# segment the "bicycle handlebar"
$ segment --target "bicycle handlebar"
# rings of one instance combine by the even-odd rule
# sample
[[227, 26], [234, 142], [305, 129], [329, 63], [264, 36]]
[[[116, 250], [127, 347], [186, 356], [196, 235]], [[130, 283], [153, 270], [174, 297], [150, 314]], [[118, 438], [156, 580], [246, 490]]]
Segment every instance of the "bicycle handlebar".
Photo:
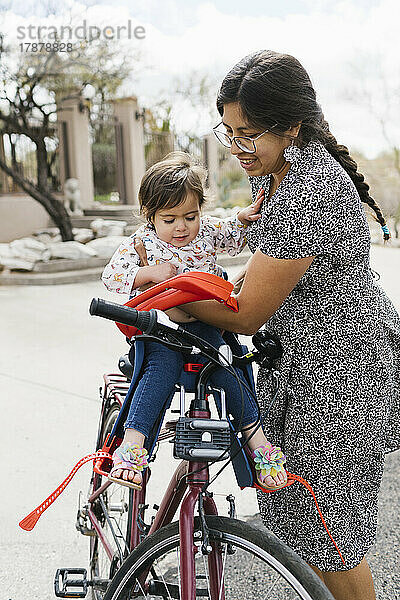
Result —
[[157, 323], [157, 314], [155, 310], [147, 311], [139, 311], [135, 309], [121, 305], [98, 298], [93, 298], [90, 305], [89, 311], [91, 315], [99, 316], [116, 322], [135, 327], [147, 334], [152, 333]]
[[[197, 353], [202, 350], [212, 354], [212, 359], [220, 364], [233, 364], [241, 367], [252, 362], [257, 362], [269, 360], [271, 364], [282, 355], [282, 348], [278, 339], [272, 334], [261, 330], [254, 335], [252, 339], [257, 351], [250, 352], [243, 356], [237, 356], [231, 355], [227, 361], [221, 352], [190, 333], [171, 320], [163, 311], [154, 309], [144, 311], [121, 305], [98, 298], [92, 298], [89, 311], [91, 315], [99, 316], [116, 322], [135, 327], [147, 335], [151, 335], [157, 341], [168, 346], [168, 340], [164, 339], [166, 334], [174, 334], [173, 345], [175, 350], [179, 349], [176, 343], [176, 333], [192, 346], [187, 348], [182, 344], [181, 350]], [[158, 338], [160, 334], [164, 337]]]

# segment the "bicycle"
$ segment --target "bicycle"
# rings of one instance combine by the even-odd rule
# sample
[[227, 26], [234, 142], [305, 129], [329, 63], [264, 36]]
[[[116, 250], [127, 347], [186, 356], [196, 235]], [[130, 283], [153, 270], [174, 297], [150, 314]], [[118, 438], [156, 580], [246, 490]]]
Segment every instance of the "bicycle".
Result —
[[[260, 528], [235, 518], [234, 497], [228, 494], [229, 517], [219, 516], [212, 494], [207, 490], [210, 483], [209, 464], [233, 457], [236, 477], [241, 488], [253, 485], [253, 474], [242, 443], [235, 434], [226, 413], [225, 390], [208, 388], [208, 379], [215, 368], [241, 367], [245, 372], [245, 384], [254, 392], [251, 363], [256, 362], [272, 367], [281, 350], [277, 339], [263, 331], [253, 336], [254, 351], [248, 352], [233, 335], [228, 336], [230, 345], [216, 349], [169, 320], [164, 313], [153, 309], [149, 312], [94, 299], [90, 309], [91, 314], [114, 320], [124, 332], [130, 334], [136, 326], [144, 334], [135, 340], [135, 358], [132, 373], [128, 362], [125, 358], [120, 366], [124, 374], [105, 375], [102, 397], [102, 408], [95, 455], [89, 455], [94, 464], [87, 504], [78, 510], [77, 529], [90, 538], [90, 580], [85, 569], [58, 569], [55, 580], [55, 592], [58, 597], [85, 597], [90, 587], [93, 600], [125, 600], [137, 598], [196, 600], [203, 597], [212, 600], [231, 600], [244, 597], [281, 599], [332, 600], [331, 594], [311, 568], [288, 547], [264, 527]], [[180, 414], [177, 422], [168, 422], [162, 430], [162, 422], [169, 399], [149, 441], [148, 449], [153, 461], [156, 443], [174, 438], [174, 457], [183, 459], [175, 472], [150, 525], [145, 524], [146, 490], [151, 472], [149, 467], [144, 473], [142, 490], [134, 490], [108, 480], [112, 452], [120, 444], [123, 423], [140, 369], [146, 338], [183, 352], [191, 360], [201, 354], [207, 359], [204, 364], [188, 362], [186, 377], [179, 384]], [[210, 419], [209, 394], [219, 399], [221, 408], [220, 419]], [[188, 390], [196, 392], [187, 415], [185, 407], [185, 395]], [[302, 479], [288, 473], [288, 485]], [[172, 522], [180, 505], [179, 521]], [[147, 300], [159, 290], [147, 291]], [[224, 289], [232, 289], [231, 284], [224, 282]], [[198, 504], [198, 516], [193, 515]], [[193, 373], [196, 377], [193, 389]]]

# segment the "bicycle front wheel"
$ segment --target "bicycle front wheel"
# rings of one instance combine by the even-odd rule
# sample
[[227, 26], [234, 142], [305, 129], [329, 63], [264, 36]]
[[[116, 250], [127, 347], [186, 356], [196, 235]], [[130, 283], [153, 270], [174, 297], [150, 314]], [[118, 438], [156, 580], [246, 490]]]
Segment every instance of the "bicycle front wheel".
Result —
[[[262, 529], [241, 521], [224, 517], [207, 516], [206, 520], [209, 530], [211, 543], [221, 555], [222, 569], [216, 592], [210, 584], [210, 571], [208, 565], [208, 557], [199, 552], [195, 554], [196, 590], [196, 598], [206, 598], [212, 600], [268, 600], [335, 600], [319, 578], [307, 564], [273, 534], [266, 529]], [[133, 598], [144, 598], [148, 600], [174, 599], [187, 600], [181, 597], [179, 568], [180, 560], [179, 524], [175, 522], [163, 528], [146, 538], [129, 556], [115, 575], [105, 595], [103, 600], [129, 600]], [[195, 517], [195, 530], [201, 530], [199, 518]]]

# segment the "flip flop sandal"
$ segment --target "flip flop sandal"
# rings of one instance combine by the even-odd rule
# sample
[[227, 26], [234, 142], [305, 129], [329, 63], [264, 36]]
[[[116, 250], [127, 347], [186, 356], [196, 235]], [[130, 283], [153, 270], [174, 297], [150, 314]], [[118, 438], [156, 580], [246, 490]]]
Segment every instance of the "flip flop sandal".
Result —
[[255, 449], [252, 455], [255, 465], [257, 480], [259, 485], [270, 491], [278, 490], [286, 486], [287, 482], [280, 485], [269, 486], [265, 484], [265, 480], [268, 476], [275, 477], [280, 472], [285, 473], [285, 470], [283, 466], [286, 461], [286, 458], [280, 447], [276, 447], [268, 442], [265, 444]]
[[141, 483], [134, 482], [120, 478], [114, 477], [113, 473], [118, 470], [124, 469], [138, 473], [142, 473], [144, 469], [148, 467], [148, 463], [147, 458], [148, 454], [147, 450], [134, 443], [127, 442], [122, 444], [115, 450], [112, 457], [113, 461], [113, 465], [110, 471], [108, 478], [111, 481], [135, 489], [139, 490], [143, 487]]

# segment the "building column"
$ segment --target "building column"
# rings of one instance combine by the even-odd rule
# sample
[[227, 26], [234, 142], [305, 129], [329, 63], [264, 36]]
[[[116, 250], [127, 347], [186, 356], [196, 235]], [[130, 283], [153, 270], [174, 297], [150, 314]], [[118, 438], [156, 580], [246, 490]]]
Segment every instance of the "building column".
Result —
[[[8, 178], [8, 177], [4, 171], [0, 169], [0, 194], [5, 194], [9, 193]], [[0, 157], [4, 163], [6, 161], [3, 135], [1, 132], [0, 135]]]
[[66, 179], [73, 178], [78, 179], [80, 194], [80, 204], [83, 209], [92, 206], [94, 199], [92, 152], [89, 131], [89, 118], [86, 106], [78, 94], [57, 101], [57, 109], [59, 145], [60, 182], [63, 187]]
[[138, 195], [141, 181], [146, 169], [145, 156], [145, 145], [143, 125], [143, 115], [139, 110], [138, 102], [136, 97], [126, 97], [128, 98], [117, 99], [113, 101], [114, 109], [114, 115], [118, 124], [121, 126], [121, 152], [119, 153], [122, 164], [116, 165], [123, 178], [123, 184], [124, 196], [121, 200], [126, 204], [139, 206]]

